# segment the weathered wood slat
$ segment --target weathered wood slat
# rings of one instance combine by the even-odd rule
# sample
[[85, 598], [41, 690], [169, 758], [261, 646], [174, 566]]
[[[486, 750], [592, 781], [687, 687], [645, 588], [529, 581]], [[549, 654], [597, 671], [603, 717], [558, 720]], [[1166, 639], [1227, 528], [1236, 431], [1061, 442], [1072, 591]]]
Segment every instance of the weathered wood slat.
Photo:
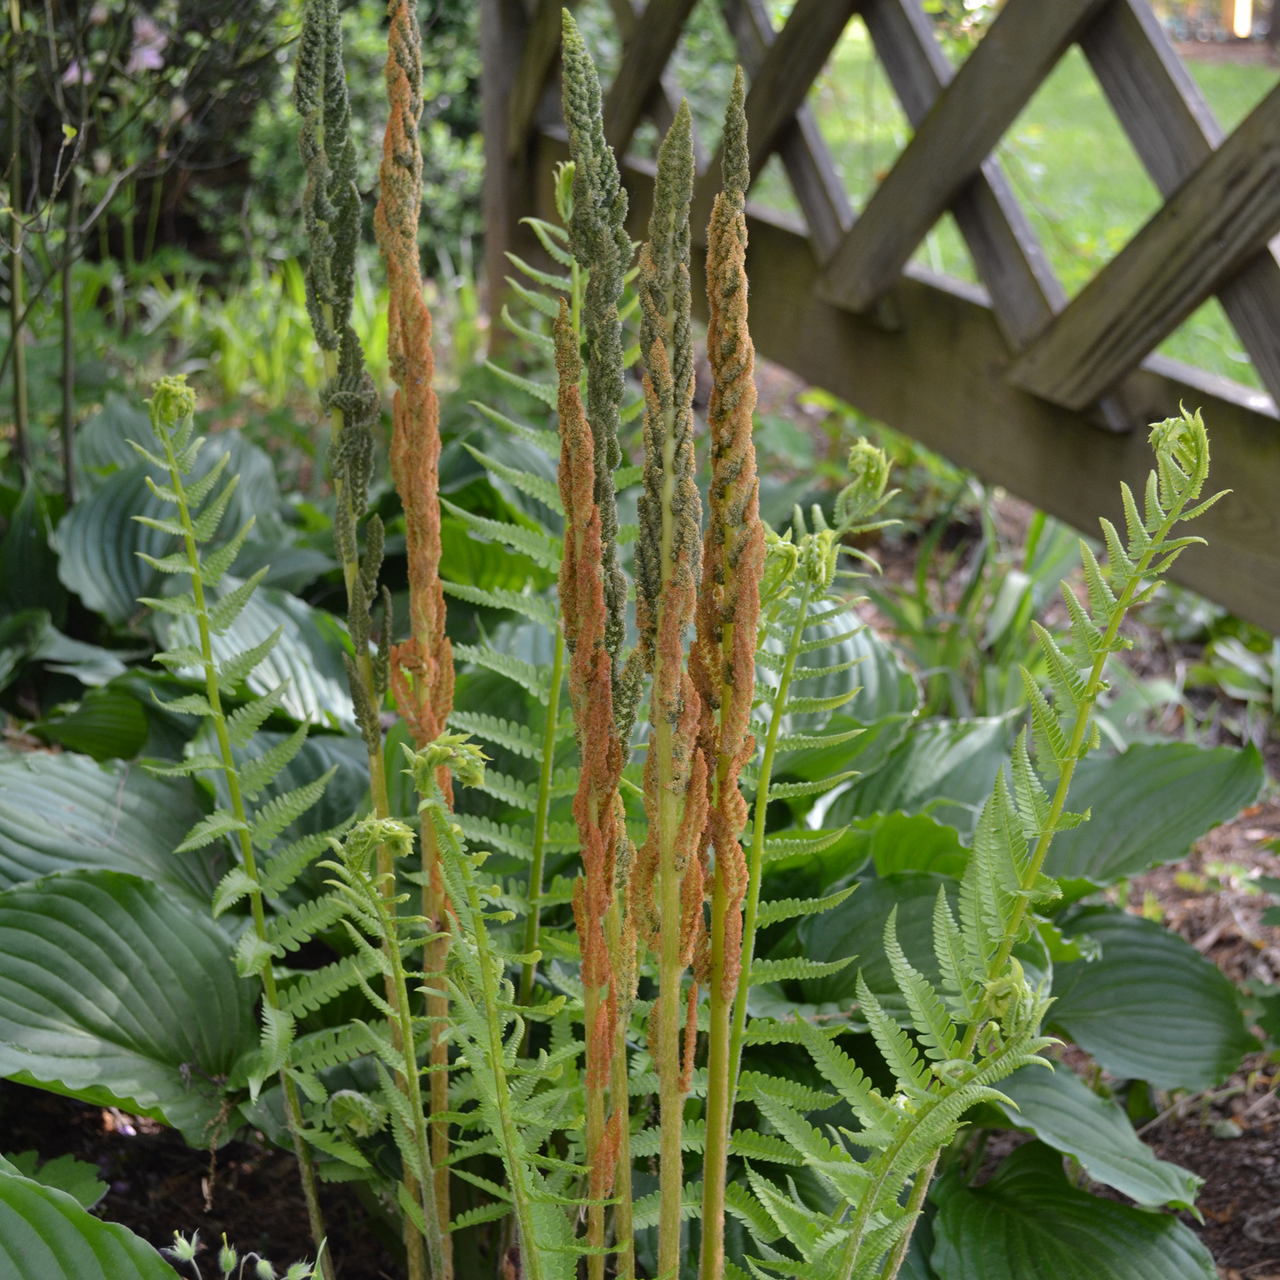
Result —
[[[681, 96], [668, 69], [654, 87], [644, 105], [643, 112], [651, 118], [660, 135], [665, 134], [673, 120]], [[631, 39], [639, 21], [639, 17], [632, 0], [610, 0], [610, 5], [619, 34], [624, 44]], [[706, 166], [706, 158], [695, 128], [694, 135], [695, 163], [700, 172]]]
[[1045, 334], [1022, 355], [1009, 373], [1015, 384], [1067, 407], [1079, 408], [1091, 403], [1135, 366], [1209, 295], [1237, 272], [1280, 228], [1280, 88], [1276, 88], [1054, 321]]
[[[978, 174], [962, 187], [951, 208], [1010, 345], [1020, 349], [1040, 333], [1066, 301], [1065, 293], [1048, 263], [1041, 244], [994, 155], [986, 157]], [[912, 126], [918, 128], [955, 73], [933, 34], [932, 26], [917, 0], [866, 0], [861, 11], [879, 58]]]
[[[1153, 461], [1143, 432], [1115, 435], [1098, 431], [1086, 415], [1056, 406], [1011, 386], [1005, 375], [1010, 357], [991, 310], [975, 297], [973, 287], [925, 283], [912, 267], [894, 288], [893, 301], [904, 321], [894, 332], [818, 297], [815, 286], [822, 270], [806, 238], [749, 209], [748, 271], [752, 282], [751, 328], [758, 352], [996, 483], [1082, 530], [1096, 532], [1099, 514], [1119, 521], [1118, 481], [1140, 487]], [[1213, 440], [1212, 485], [1234, 491], [1196, 524], [1210, 547], [1189, 549], [1175, 567], [1174, 578], [1271, 631], [1280, 632], [1280, 435], [1268, 397], [1154, 356], [1124, 383], [1125, 408], [1138, 421], [1154, 421], [1177, 414], [1179, 403], [1202, 408]], [[642, 235], [652, 202], [652, 167], [631, 160], [623, 165], [633, 237]], [[564, 139], [543, 134], [538, 164], [537, 211], [547, 217], [553, 206], [552, 167], [567, 154]], [[694, 300], [705, 318], [701, 255], [695, 254]]]
[[509, 92], [506, 131], [508, 156], [514, 157], [526, 143], [535, 125], [535, 113], [552, 67], [557, 59], [561, 36], [562, 8], [575, 8], [579, 0], [539, 0], [528, 25], [514, 79]]
[[[1163, 196], [1168, 197], [1203, 163], [1223, 139], [1223, 131], [1196, 84], [1178, 56], [1146, 0], [1115, 0], [1081, 36], [1081, 47], [1137, 153]], [[1220, 301], [1272, 397], [1280, 404], [1280, 267], [1270, 249], [1264, 250], [1219, 290]]]
[[654, 88], [658, 85], [678, 41], [685, 22], [696, 0], [649, 0], [624, 48], [618, 72], [605, 97], [603, 108], [605, 135], [610, 146], [620, 155], [626, 152]]
[[[777, 149], [806, 220], [815, 251], [820, 261], [828, 260], [853, 222], [853, 214], [847, 193], [809, 105], [802, 103], [794, 113], [795, 125], [780, 132]], [[722, 0], [722, 12], [737, 46], [739, 58], [749, 78], [755, 78], [776, 35], [761, 0]], [[709, 209], [712, 187], [699, 192], [697, 210]], [[708, 167], [716, 181], [715, 166]]]
[[782, 29], [768, 47], [765, 56], [752, 76], [745, 107], [748, 124], [751, 177], [755, 178], [775, 149], [781, 133], [804, 102], [815, 78], [822, 70], [857, 6], [858, 0], [798, 0]]
[[1010, 0], [921, 123], [917, 132], [849, 232], [826, 271], [823, 282], [824, 297], [859, 312], [868, 308], [892, 285], [923, 238], [972, 177], [1064, 51], [1105, 0]]

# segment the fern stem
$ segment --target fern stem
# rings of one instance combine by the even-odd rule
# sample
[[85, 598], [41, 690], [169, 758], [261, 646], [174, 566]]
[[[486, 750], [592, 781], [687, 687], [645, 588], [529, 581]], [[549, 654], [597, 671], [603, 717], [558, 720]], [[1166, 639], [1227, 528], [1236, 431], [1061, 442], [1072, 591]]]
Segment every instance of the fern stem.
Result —
[[940, 1156], [940, 1150], [932, 1158], [927, 1165], [918, 1172], [905, 1208], [910, 1224], [888, 1256], [882, 1272], [882, 1280], [896, 1280], [908, 1250], [914, 1228], [915, 1216], [921, 1211]]
[[[209, 621], [195, 530], [176, 456], [167, 427], [158, 433], [163, 444], [170, 480], [177, 502], [191, 578], [206, 685], [206, 696], [213, 713], [213, 723], [230, 795], [232, 812], [240, 825], [238, 835], [242, 862], [248, 878], [256, 884], [257, 872], [245, 806], [220, 697], [216, 665], [212, 651]], [[302, 1124], [296, 1086], [284, 1070], [279, 1073], [285, 1100], [286, 1121], [292, 1138], [311, 1229], [324, 1279], [333, 1280], [332, 1261], [324, 1247], [326, 1235], [314, 1169], [307, 1146], [301, 1135]], [[268, 940], [262, 891], [254, 888], [249, 895], [255, 932], [261, 942]], [[260, 969], [265, 1001], [274, 1010], [280, 1006], [270, 954]]]
[[[529, 909], [526, 923], [523, 949], [526, 955], [537, 949], [540, 929], [540, 906], [543, 889], [545, 850], [559, 703], [562, 681], [565, 651], [564, 629], [561, 623], [556, 629], [555, 643], [545, 730], [532, 844], [532, 857], [528, 890]], [[533, 998], [536, 973], [536, 962], [527, 960], [522, 969], [519, 1003], [530, 1004]], [[527, 1025], [521, 1054], [529, 1054], [529, 1030]]]
[[[512, 1154], [520, 1149], [520, 1140], [511, 1107], [503, 1050], [502, 1026], [496, 996], [500, 989], [502, 976], [493, 959], [478, 891], [473, 878], [468, 877], [467, 886], [474, 923], [474, 938], [480, 963], [483, 991], [490, 994], [483, 1002], [489, 1040], [488, 1049], [494, 1080], [495, 1101], [504, 1146]], [[508, 1161], [508, 1172], [521, 1243], [521, 1272], [529, 1280], [543, 1280], [543, 1263], [536, 1241], [531, 1192], [525, 1181], [525, 1168], [522, 1161], [514, 1157]]]
[[[1184, 499], [1175, 505], [1160, 526], [1150, 545], [1140, 558], [1112, 612], [1107, 628], [1100, 642], [1077, 714], [1065, 761], [1060, 774], [1047, 820], [1030, 858], [1022, 882], [1024, 891], [1032, 887], [1041, 871], [1058, 821], [1063, 813], [1074, 772], [1092, 716], [1093, 707], [1101, 691], [1105, 666], [1121, 624], [1145, 573], [1186, 506]], [[1011, 956], [1019, 930], [1027, 909], [1027, 898], [1023, 895], [1014, 905], [1006, 938], [996, 954], [993, 972], [1001, 972]], [[986, 996], [977, 1016], [967, 1029], [961, 1048], [961, 1058], [969, 1055], [989, 1011], [991, 996]]]
[[748, 869], [749, 881], [744, 910], [742, 964], [734, 1012], [730, 1045], [728, 1122], [731, 1126], [745, 1033], [748, 999], [758, 917], [766, 826], [768, 793], [785, 703], [802, 642], [813, 584], [806, 577], [797, 608], [797, 615], [777, 693], [774, 699], [760, 771], [753, 815], [752, 844]]
[[[619, 994], [615, 1047], [611, 1067], [610, 1089], [612, 1111], [619, 1116], [618, 1151], [614, 1184], [615, 1280], [635, 1280], [634, 1234], [630, 1137], [630, 1102], [627, 1051], [627, 1031], [634, 1006], [629, 983]], [[615, 900], [606, 917], [607, 944], [615, 967], [621, 962], [623, 942], [621, 903]]]

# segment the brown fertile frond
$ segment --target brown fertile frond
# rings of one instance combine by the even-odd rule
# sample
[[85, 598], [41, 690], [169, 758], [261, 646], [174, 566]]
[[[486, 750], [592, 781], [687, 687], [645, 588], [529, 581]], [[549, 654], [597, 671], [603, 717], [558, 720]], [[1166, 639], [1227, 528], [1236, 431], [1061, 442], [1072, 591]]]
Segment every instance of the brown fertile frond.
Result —
[[726, 890], [725, 961], [721, 979], [724, 997], [731, 1000], [739, 979], [741, 943], [740, 907], [747, 888], [747, 866], [738, 838], [747, 823], [747, 806], [738, 786], [739, 771], [755, 750], [754, 738], [747, 732], [754, 689], [754, 659], [765, 542], [758, 506], [758, 482], [752, 428], [756, 397], [753, 344], [748, 329], [745, 198], [749, 170], [742, 70], [738, 67], [726, 119], [723, 146], [723, 190], [716, 196], [709, 229], [706, 272], [710, 315], [707, 346], [713, 381], [708, 414], [712, 476], [709, 488], [709, 519], [699, 599], [693, 673], [702, 697], [718, 711], [714, 747], [717, 801], [709, 817], [709, 832]]
[[450, 641], [445, 633], [446, 606], [439, 574], [441, 551], [438, 466], [440, 451], [438, 400], [433, 388], [432, 320], [423, 298], [417, 238], [422, 185], [422, 159], [417, 134], [423, 107], [420, 35], [413, 7], [405, 0], [395, 0], [390, 8], [389, 54], [384, 72], [390, 108], [380, 171], [380, 196], [374, 219], [378, 243], [386, 263], [390, 293], [388, 342], [392, 375], [398, 385], [393, 404], [392, 472], [405, 513], [410, 592], [410, 640], [394, 649], [392, 685], [401, 713], [420, 748], [442, 733], [452, 707], [454, 674]]

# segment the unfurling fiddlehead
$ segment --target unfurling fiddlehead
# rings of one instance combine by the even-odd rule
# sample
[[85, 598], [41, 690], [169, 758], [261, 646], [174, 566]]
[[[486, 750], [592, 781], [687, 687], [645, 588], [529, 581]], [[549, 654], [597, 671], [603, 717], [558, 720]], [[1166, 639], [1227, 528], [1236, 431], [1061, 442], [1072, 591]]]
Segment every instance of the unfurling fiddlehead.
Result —
[[[405, 515], [409, 586], [410, 636], [390, 650], [390, 674], [396, 704], [419, 748], [440, 735], [452, 709], [454, 673], [451, 645], [445, 630], [446, 607], [439, 571], [441, 544], [439, 489], [439, 407], [433, 385], [432, 318], [423, 298], [417, 231], [422, 198], [422, 156], [417, 134], [423, 108], [421, 37], [414, 8], [405, 0], [392, 0], [385, 78], [390, 109], [380, 172], [380, 197], [373, 221], [387, 269], [389, 286], [388, 336], [391, 372], [398, 386], [393, 403], [392, 473]], [[442, 975], [449, 941], [442, 922], [446, 906], [433, 829], [428, 825], [422, 837], [422, 909], [436, 935], [425, 951], [427, 973]], [[447, 1001], [437, 981], [429, 998], [432, 1066], [430, 1108], [434, 1117], [448, 1111], [446, 1021]], [[449, 1222], [448, 1124], [437, 1120], [431, 1126], [437, 1220], [444, 1231]], [[451, 1269], [451, 1237], [444, 1235], [446, 1267]], [[447, 769], [439, 780], [446, 796], [452, 793]]]

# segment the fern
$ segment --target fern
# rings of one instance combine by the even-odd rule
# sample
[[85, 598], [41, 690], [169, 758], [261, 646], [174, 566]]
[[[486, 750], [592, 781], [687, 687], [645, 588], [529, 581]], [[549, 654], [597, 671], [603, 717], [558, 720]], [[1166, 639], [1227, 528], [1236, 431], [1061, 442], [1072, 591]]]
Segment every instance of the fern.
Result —
[[[218, 551], [206, 557], [200, 545], [215, 537], [237, 479], [233, 476], [214, 493], [227, 457], [188, 491], [183, 480], [194, 468], [204, 441], [194, 434], [194, 395], [181, 377], [159, 381], [149, 404], [153, 434], [162, 451], [161, 458], [136, 445], [139, 454], [170, 476], [166, 487], [147, 479], [156, 497], [177, 508], [177, 520], [167, 521], [184, 541], [185, 565], [170, 556], [164, 571], [190, 577], [190, 591], [157, 600], [170, 615], [194, 619], [199, 643], [164, 655], [170, 668], [195, 664], [202, 668], [206, 691], [168, 704], [168, 710], [206, 717], [212, 727], [219, 749], [188, 761], [186, 771], [208, 770], [222, 776], [231, 804], [196, 825], [178, 848], [196, 848], [233, 834], [241, 857], [214, 892], [215, 914], [248, 897], [254, 925], [242, 937], [251, 943], [252, 962], [240, 972], [258, 977], [263, 987], [262, 1029], [257, 1060], [245, 1073], [254, 1097], [268, 1077], [279, 1073], [284, 1092], [286, 1121], [293, 1136], [317, 1247], [322, 1250], [324, 1236], [311, 1160], [301, 1135], [303, 1127], [295, 1083], [285, 1069], [294, 1035], [295, 1015], [283, 1004], [271, 963], [274, 948], [256, 852], [266, 852], [285, 827], [318, 801], [331, 774], [255, 810], [246, 805], [272, 783], [305, 740], [307, 726], [301, 726], [284, 745], [243, 765], [247, 786], [233, 754], [233, 744], [243, 746], [279, 703], [284, 687], [251, 700], [228, 718], [220, 700], [228, 683], [240, 683], [267, 656], [280, 634], [219, 664], [214, 659], [211, 635], [228, 628], [251, 597], [260, 573], [212, 603], [204, 589], [229, 569], [232, 557]], [[296, 852], [290, 855], [290, 881], [306, 863]], [[238, 548], [249, 528], [246, 523], [229, 545]]]
[[[846, 1054], [810, 1023], [797, 1023], [800, 1037], [823, 1076], [849, 1105], [863, 1128], [848, 1137], [873, 1153], [861, 1162], [844, 1147], [823, 1140], [801, 1119], [804, 1107], [753, 1088], [753, 1099], [776, 1131], [794, 1146], [837, 1203], [830, 1215], [798, 1207], [749, 1169], [749, 1180], [758, 1211], [747, 1219], [761, 1252], [752, 1263], [758, 1274], [796, 1275], [795, 1265], [771, 1247], [775, 1229], [804, 1260], [804, 1275], [839, 1280], [893, 1279], [901, 1265], [940, 1150], [953, 1138], [964, 1113], [979, 1102], [1001, 1101], [999, 1082], [1023, 1065], [1048, 1063], [1038, 1054], [1049, 1042], [1039, 1031], [1049, 998], [1028, 983], [1012, 949], [1037, 926], [1036, 910], [1056, 897], [1059, 889], [1041, 871], [1052, 836], [1088, 818], [1064, 809], [1075, 765], [1098, 739], [1091, 720], [1107, 658], [1125, 645], [1119, 629], [1128, 607], [1150, 597], [1160, 574], [1193, 539], [1171, 536], [1175, 523], [1198, 515], [1217, 499], [1199, 500], [1209, 465], [1208, 442], [1199, 416], [1185, 415], [1152, 428], [1158, 466], [1148, 482], [1143, 516], [1126, 487], [1127, 543], [1104, 521], [1109, 574], [1082, 548], [1091, 605], [1087, 614], [1064, 585], [1071, 619], [1070, 654], [1040, 627], [1036, 630], [1053, 694], [1052, 704], [1024, 668], [1032, 726], [1019, 737], [1011, 767], [1012, 789], [1001, 772], [981, 813], [960, 892], [958, 922], [941, 891], [934, 910], [934, 949], [943, 980], [940, 991], [908, 961], [897, 939], [896, 910], [884, 925], [885, 953], [915, 1036], [914, 1041], [887, 1013], [859, 974], [858, 1004], [895, 1083], [892, 1097], [881, 1094]], [[1032, 767], [1027, 737], [1035, 739], [1038, 771]], [[1040, 778], [1057, 779], [1050, 796]], [[760, 1232], [761, 1211], [772, 1227]], [[787, 697], [780, 682], [775, 701]]]

